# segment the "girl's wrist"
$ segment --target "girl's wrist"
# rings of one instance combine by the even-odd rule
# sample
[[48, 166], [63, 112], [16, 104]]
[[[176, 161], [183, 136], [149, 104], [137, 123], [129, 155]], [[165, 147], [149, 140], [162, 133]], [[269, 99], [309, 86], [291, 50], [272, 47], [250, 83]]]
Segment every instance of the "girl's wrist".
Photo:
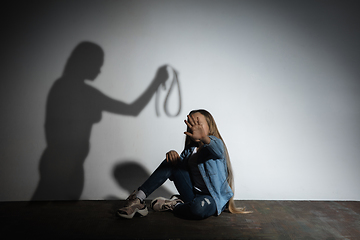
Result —
[[206, 135], [206, 136], [200, 139], [201, 142], [205, 144], [209, 144], [211, 140], [209, 137], [209, 136]]

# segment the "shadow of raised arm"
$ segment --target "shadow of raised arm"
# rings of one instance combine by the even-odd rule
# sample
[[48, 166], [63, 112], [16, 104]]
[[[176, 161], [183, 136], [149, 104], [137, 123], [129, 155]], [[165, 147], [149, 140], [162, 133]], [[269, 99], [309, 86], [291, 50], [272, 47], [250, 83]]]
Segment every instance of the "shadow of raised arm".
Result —
[[158, 68], [157, 72], [152, 82], [148, 88], [144, 91], [142, 95], [138, 97], [135, 101], [130, 104], [125, 103], [108, 97], [104, 95], [103, 102], [104, 110], [110, 112], [118, 114], [129, 115], [134, 116], [138, 116], [140, 113], [150, 101], [152, 97], [156, 92], [158, 88], [162, 85], [165, 87], [165, 83], [168, 79], [167, 64]]

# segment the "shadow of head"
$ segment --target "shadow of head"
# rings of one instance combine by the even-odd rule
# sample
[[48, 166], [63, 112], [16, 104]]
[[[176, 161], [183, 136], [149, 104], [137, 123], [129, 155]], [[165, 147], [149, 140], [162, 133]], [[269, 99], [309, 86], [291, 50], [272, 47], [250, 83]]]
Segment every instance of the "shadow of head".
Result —
[[102, 48], [98, 45], [94, 43], [85, 41], [78, 44], [72, 52], [66, 63], [64, 71], [64, 76], [69, 76], [78, 77], [82, 79], [94, 80], [98, 75], [103, 64], [104, 60], [104, 52]]
[[[125, 189], [130, 193], [139, 188], [150, 176], [146, 169], [138, 163], [133, 161], [125, 161], [127, 162], [122, 162], [118, 164], [114, 167], [113, 175], [115, 179], [120, 186]], [[173, 194], [163, 187], [160, 187], [151, 195], [155, 197], [160, 196], [169, 197]]]

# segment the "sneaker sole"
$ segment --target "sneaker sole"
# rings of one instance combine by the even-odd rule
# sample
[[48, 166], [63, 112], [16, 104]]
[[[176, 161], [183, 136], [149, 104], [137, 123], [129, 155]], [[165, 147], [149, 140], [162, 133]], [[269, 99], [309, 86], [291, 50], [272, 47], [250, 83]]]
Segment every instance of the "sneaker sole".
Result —
[[124, 218], [130, 219], [134, 217], [137, 212], [140, 216], [140, 217], [144, 217], [148, 215], [148, 210], [146, 206], [144, 209], [138, 209], [137, 207], [133, 213], [129, 215], [126, 214], [122, 214], [118, 212], [117, 211], [117, 215]]

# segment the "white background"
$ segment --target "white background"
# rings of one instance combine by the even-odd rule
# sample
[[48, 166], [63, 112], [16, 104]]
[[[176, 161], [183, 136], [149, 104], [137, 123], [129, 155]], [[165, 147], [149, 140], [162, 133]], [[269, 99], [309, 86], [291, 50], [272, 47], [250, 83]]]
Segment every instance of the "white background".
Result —
[[[235, 199], [280, 200], [360, 200], [360, 131], [359, 86], [360, 40], [358, 7], [346, 1], [282, 1], [58, 1], [49, 1], [41, 4], [21, 4], [9, 10], [9, 17], [2, 21], [6, 26], [2, 47], [0, 145], [0, 201], [26, 201], [30, 199], [39, 181], [38, 169], [40, 157], [46, 146], [44, 134], [45, 107], [47, 95], [54, 81], [61, 76], [66, 61], [74, 47], [83, 40], [94, 42], [102, 47], [105, 53], [105, 60], [101, 73], [92, 85], [107, 95], [128, 103], [134, 101], [149, 85], [158, 67], [168, 63], [178, 71], [182, 93], [182, 110], [179, 117], [168, 118], [162, 110], [160, 118], [156, 116], [154, 97], [137, 118], [103, 112], [101, 121], [92, 127], [90, 153], [85, 162], [85, 184], [81, 199], [107, 199], [110, 195], [125, 199], [129, 192], [117, 184], [113, 176], [114, 167], [125, 161], [134, 161], [151, 173], [163, 159], [167, 150], [174, 149], [180, 152], [184, 145], [184, 119], [191, 109], [205, 108], [212, 113], [229, 150], [235, 174]], [[176, 95], [171, 95], [172, 111], [176, 110]], [[166, 186], [169, 191], [176, 191], [169, 181]]]

